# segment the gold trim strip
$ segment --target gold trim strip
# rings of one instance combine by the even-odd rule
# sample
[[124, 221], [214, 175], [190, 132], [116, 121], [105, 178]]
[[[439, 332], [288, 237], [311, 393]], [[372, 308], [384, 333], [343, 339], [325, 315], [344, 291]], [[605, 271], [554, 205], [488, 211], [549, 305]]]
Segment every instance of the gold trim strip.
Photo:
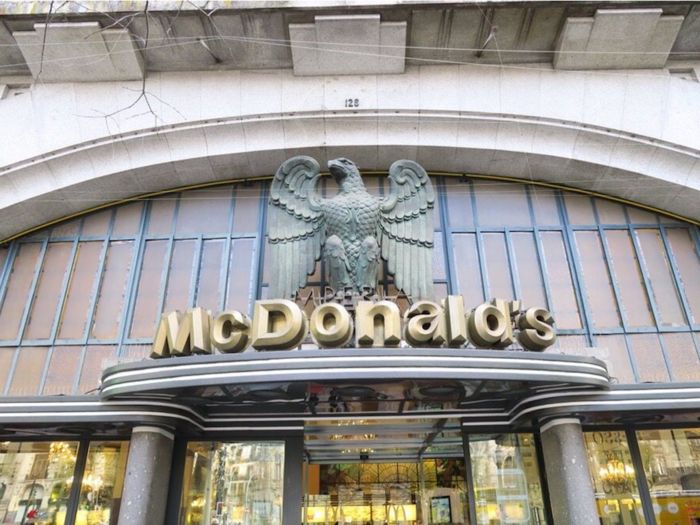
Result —
[[[626, 199], [603, 194], [594, 191], [571, 187], [561, 184], [515, 178], [504, 176], [432, 171], [428, 171], [429, 176], [435, 176], [459, 178], [466, 178], [516, 183], [562, 190], [608, 200], [622, 204], [635, 207], [700, 227], [700, 222], [686, 217], [651, 206], [631, 201]], [[274, 175], [238, 179], [230, 179], [222, 181], [216, 181], [181, 187], [149, 193], [96, 206], [28, 229], [0, 241], [0, 245], [8, 243], [19, 238], [56, 224], [100, 210], [132, 202], [185, 191], [225, 185], [271, 180]], [[362, 171], [363, 175], [375, 175], [388, 176], [388, 171], [373, 171], [368, 170]], [[329, 172], [323, 172], [322, 175], [327, 176]]]

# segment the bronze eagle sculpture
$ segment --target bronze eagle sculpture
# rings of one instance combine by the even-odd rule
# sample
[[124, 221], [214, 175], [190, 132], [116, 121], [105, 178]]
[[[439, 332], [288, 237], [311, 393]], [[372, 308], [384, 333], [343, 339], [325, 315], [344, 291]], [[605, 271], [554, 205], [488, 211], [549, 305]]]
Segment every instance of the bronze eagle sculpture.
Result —
[[307, 284], [308, 276], [314, 273], [317, 261], [324, 259], [327, 284], [337, 292], [351, 289], [355, 294], [367, 289], [376, 290], [379, 267], [382, 258], [388, 262], [388, 270], [394, 277], [395, 286], [413, 300], [433, 300], [432, 270], [434, 229], [433, 225], [434, 191], [426, 171], [418, 163], [408, 160], [398, 160], [389, 169], [390, 192], [386, 198], [377, 198], [367, 191], [357, 166], [349, 159], [339, 158], [328, 162], [329, 171], [339, 188], [337, 195], [329, 199], [323, 198], [316, 193], [316, 185], [321, 175], [318, 162], [309, 156], [296, 156], [284, 162], [277, 171], [271, 185], [268, 209], [268, 238], [273, 279], [269, 291], [269, 298], [291, 298]]

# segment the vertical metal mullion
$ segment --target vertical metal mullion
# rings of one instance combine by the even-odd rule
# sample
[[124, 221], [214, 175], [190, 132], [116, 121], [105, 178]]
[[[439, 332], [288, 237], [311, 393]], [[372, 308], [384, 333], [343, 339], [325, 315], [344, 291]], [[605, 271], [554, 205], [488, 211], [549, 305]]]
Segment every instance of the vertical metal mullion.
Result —
[[87, 344], [92, 330], [96, 309], [99, 298], [99, 293], [101, 289], [103, 275], [106, 264], [106, 256], [110, 243], [109, 236], [103, 242], [98, 264], [98, 269], [92, 291], [92, 298], [90, 306], [88, 309], [88, 316], [84, 335], [81, 339], [81, 344]]
[[[173, 222], [171, 227], [170, 236], [168, 240], [168, 245], [166, 250], [165, 265], [164, 270], [161, 275], [161, 279], [158, 304], [157, 315], [158, 316], [162, 315], [164, 306], [167, 287], [170, 275], [170, 271], [171, 261], [174, 249], [174, 243], [175, 229], [179, 216], [179, 211], [181, 199], [181, 194], [178, 195], [173, 215]], [[156, 324], [157, 326], [159, 316], [156, 318]]]
[[460, 432], [462, 439], [464, 460], [465, 464], [465, 474], [467, 486], [469, 513], [469, 520], [471, 524], [477, 524], [476, 503], [475, 487], [474, 482], [469, 441], [469, 435], [464, 432], [463, 427]]
[[533, 439], [537, 457], [537, 463], [540, 477], [544, 507], [546, 518], [546, 523], [554, 525], [554, 521], [551, 508], [551, 503], [549, 495], [548, 482], [544, 460], [544, 453], [541, 440], [541, 436], [539, 432], [533, 434]]
[[438, 182], [438, 196], [439, 202], [440, 220], [443, 238], [443, 253], [446, 265], [448, 285], [448, 294], [452, 294], [456, 293], [457, 284], [453, 242], [451, 225], [448, 214], [446, 192], [444, 184], [444, 179], [440, 178]]
[[63, 313], [65, 303], [67, 296], [68, 289], [75, 266], [76, 262], [79, 244], [78, 236], [73, 241], [73, 245], [70, 258], [70, 261], [67, 267], [57, 305], [56, 311], [57, 313], [52, 326], [50, 338], [49, 340], [50, 344], [54, 344], [57, 335], [58, 329]]
[[647, 273], [642, 257], [640, 248], [634, 226], [628, 225], [628, 230], [641, 276], [642, 276], [646, 294], [652, 309], [652, 313], [656, 327], [657, 332], [662, 325], [660, 316]]
[[[269, 187], [268, 184], [261, 184], [260, 199], [260, 211], [258, 215], [258, 229], [254, 249], [254, 266], [252, 275], [256, 282], [252, 298], [253, 302], [261, 297], [262, 289], [262, 282], [264, 270], [265, 240], [265, 231], [267, 223], [267, 199]], [[324, 278], [322, 270], [321, 281], [322, 283]]]
[[229, 210], [228, 230], [223, 251], [223, 259], [221, 263], [219, 278], [219, 283], [222, 283], [223, 289], [220, 298], [219, 311], [225, 311], [227, 302], [229, 286], [229, 277], [230, 259], [233, 248], [233, 223], [235, 212], [237, 193], [234, 185], [231, 185], [231, 204]]
[[[190, 277], [190, 287], [188, 299], [188, 308], [194, 307], [197, 296], [199, 278], [202, 266], [203, 240], [202, 235], [199, 235], [195, 242], [195, 250], [193, 256], [193, 264]], [[200, 305], [206, 308], [210, 305]]]
[[545, 298], [547, 303], [547, 307], [550, 312], [553, 312], [554, 308], [552, 295], [547, 276], [547, 266], [541, 242], [540, 227], [534, 226], [533, 236], [536, 248], [540, 273], [545, 293]]
[[638, 368], [636, 364], [636, 360], [632, 348], [631, 343], [628, 338], [626, 334], [622, 334], [623, 339], [627, 352], [635, 379], [635, 382], [639, 382], [641, 377]]
[[524, 184], [524, 188], [527, 202], [528, 206], [528, 210], [532, 227], [536, 227], [537, 223], [534, 210], [534, 205], [532, 201], [532, 194], [533, 186], [528, 184]]
[[482, 239], [481, 236], [481, 229], [479, 226], [476, 197], [472, 181], [468, 181], [467, 184], [468, 184], [472, 206], [472, 217], [475, 228], [475, 236], [477, 252], [477, 256], [479, 263], [479, 267], [482, 284], [482, 292], [485, 300], [488, 301], [490, 298], [490, 290], [488, 284], [488, 274], [486, 270], [486, 266]]
[[128, 279], [126, 293], [124, 299], [124, 307], [122, 311], [122, 317], [117, 336], [117, 356], [123, 356], [123, 344], [124, 340], [128, 335], [128, 330], [131, 325], [131, 319], [133, 308], [137, 294], [136, 288], [141, 271], [141, 267], [145, 250], [146, 225], [150, 216], [150, 202], [146, 201], [143, 207], [138, 233], [134, 240], [134, 254], [132, 258], [131, 274]]
[[475, 233], [476, 237], [477, 258], [478, 258], [482, 283], [482, 292], [486, 301], [490, 301], [490, 287], [488, 283], [488, 273], [486, 268], [486, 264], [483, 243], [481, 236], [481, 228], [477, 228]]
[[107, 254], [111, 241], [111, 235], [113, 230], [116, 214], [113, 209], [111, 216], [106, 237], [103, 242], [103, 247], [100, 255], [99, 268], [93, 291], [93, 298], [91, 302], [91, 305], [88, 311], [89, 313], [84, 340], [84, 344], [88, 344], [93, 326], [97, 306], [102, 285], [102, 281], [106, 264]]
[[691, 308], [687, 300], [687, 295], [683, 286], [678, 267], [668, 239], [665, 226], [659, 225], [660, 236], [670, 265], [673, 278], [689, 328], [693, 326], [693, 320]]
[[18, 249], [19, 244], [13, 241], [8, 249], [8, 254], [5, 261], [4, 268], [0, 268], [0, 305], [1, 307], [5, 297], [7, 287], [9, 283], [9, 277], [11, 274], [11, 269], [14, 263], [15, 257], [19, 250]]
[[509, 268], [511, 276], [511, 287], [513, 295], [513, 299], [518, 300], [522, 298], [517, 295], [521, 292], [520, 283], [511, 236], [511, 232], [509, 228], [506, 228], [504, 232], [505, 245]]
[[165, 524], [175, 524], [179, 518], [181, 497], [184, 479], [187, 474], [185, 470], [188, 442], [186, 439], [176, 436], [174, 441], [170, 480], [168, 488], [168, 492], [165, 517]]
[[77, 371], [74, 381], [73, 387], [71, 393], [75, 395], [78, 391], [83, 366], [86, 358], [87, 350], [87, 345], [84, 345], [82, 349], [81, 355], [79, 359], [78, 365], [76, 369]]
[[579, 265], [578, 258], [573, 256], [575, 247], [575, 240], [572, 227], [569, 223], [562, 196], [560, 192], [556, 190], [555, 198], [561, 222], [563, 226], [562, 233], [562, 238], [574, 289], [577, 299], [581, 309], [580, 312], [582, 324], [586, 332], [586, 336], [588, 344], [593, 345], [593, 337], [594, 329], [591, 309], [583, 286], [582, 277], [583, 273]]
[[635, 473], [637, 485], [647, 525], [656, 525], [656, 519], [653, 506], [653, 503], [647, 482], [638, 442], [634, 430], [627, 428], [625, 433]]
[[21, 348], [17, 347], [13, 355], [11, 364], [9, 369], [5, 386], [3, 391], [3, 395], [8, 395], [10, 389], [11, 381], [13, 375], [15, 370], [19, 355], [20, 349]]
[[608, 273], [613, 290], [613, 294], [618, 311], [622, 327], [624, 332], [628, 334], [629, 330], [626, 311], [623, 306], [614, 266], [610, 254], [606, 236], [605, 236], [603, 227], [598, 224], [598, 234], [603, 252], [604, 260]]
[[41, 250], [36, 264], [35, 271], [26, 301], [24, 310], [18, 329], [18, 344], [21, 344], [29, 321], [36, 292], [46, 258], [46, 254], [48, 250], [48, 237], [41, 242]]
[[73, 482], [70, 489], [66, 512], [65, 523], [68, 525], [74, 525], [76, 519], [82, 485], [82, 481], [85, 471], [90, 442], [84, 439], [79, 441], [79, 446], [73, 476]]
[[673, 369], [670, 362], [665, 344], [662, 337], [658, 332], [661, 327], [660, 315], [657, 308], [649, 280], [647, 274], [646, 269], [642, 263], [641, 250], [633, 227], [628, 225], [629, 232], [640, 273], [642, 277], [648, 299], [652, 309], [652, 313], [656, 324], [656, 330], [662, 353], [671, 381], [675, 381]]

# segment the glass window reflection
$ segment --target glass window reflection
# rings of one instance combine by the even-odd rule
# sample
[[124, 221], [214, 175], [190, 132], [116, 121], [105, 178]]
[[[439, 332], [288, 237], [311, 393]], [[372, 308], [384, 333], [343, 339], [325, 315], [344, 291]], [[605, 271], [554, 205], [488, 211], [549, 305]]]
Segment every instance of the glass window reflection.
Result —
[[536, 449], [533, 434], [506, 434], [498, 436], [471, 436], [469, 442], [474, 484], [477, 524], [482, 525], [519, 524], [547, 524]]
[[45, 519], [44, 523], [63, 523], [66, 515], [68, 500], [78, 449], [78, 442], [5, 442], [0, 444], [0, 523], [27, 523], [30, 518]]
[[673, 525], [677, 523], [692, 524], [700, 523], [700, 429], [658, 430], [638, 431], [637, 436], [644, 470], [653, 503], [653, 507], [658, 525]]
[[584, 434], [591, 477], [593, 484], [599, 517], [602, 525], [635, 525], [645, 523], [636, 477], [626, 436], [624, 432], [614, 431], [590, 432]]
[[179, 525], [209, 525], [214, 522], [223, 525], [282, 525], [282, 506], [284, 458], [284, 442], [236, 443], [206, 442], [195, 442], [188, 445], [186, 459]]
[[125, 441], [121, 442], [109, 441], [105, 442], [91, 442], [88, 451], [86, 466], [82, 481], [79, 504], [76, 523], [107, 525], [116, 525], [118, 517], [121, 500], [129, 443]]

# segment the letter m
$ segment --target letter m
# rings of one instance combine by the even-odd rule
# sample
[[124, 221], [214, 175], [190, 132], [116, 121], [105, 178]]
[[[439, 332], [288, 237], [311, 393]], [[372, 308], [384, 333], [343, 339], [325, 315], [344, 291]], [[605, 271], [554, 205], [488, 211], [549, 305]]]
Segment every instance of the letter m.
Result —
[[189, 310], [184, 314], [178, 311], [163, 314], [156, 333], [150, 358], [164, 358], [172, 356], [186, 356], [194, 353], [211, 354], [210, 331], [211, 317], [209, 311], [202, 308], [194, 308]]

